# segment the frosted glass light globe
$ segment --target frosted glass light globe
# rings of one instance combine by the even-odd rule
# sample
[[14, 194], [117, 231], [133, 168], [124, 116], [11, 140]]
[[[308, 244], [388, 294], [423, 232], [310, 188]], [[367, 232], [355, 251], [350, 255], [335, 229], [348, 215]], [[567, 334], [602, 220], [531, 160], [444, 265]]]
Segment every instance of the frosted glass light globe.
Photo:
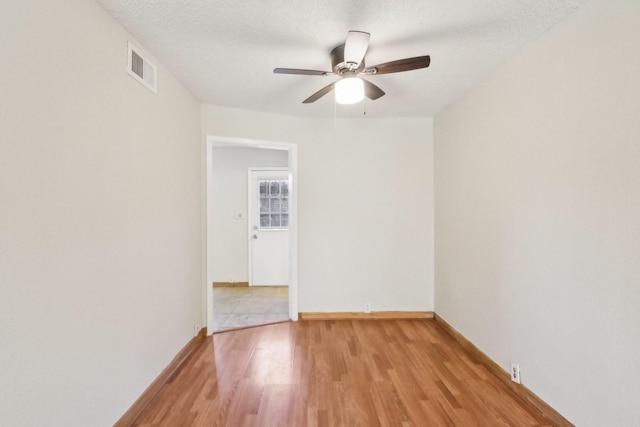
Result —
[[356, 77], [345, 77], [338, 81], [334, 86], [335, 92], [335, 99], [338, 104], [353, 104], [362, 101], [364, 97], [364, 85], [362, 80]]

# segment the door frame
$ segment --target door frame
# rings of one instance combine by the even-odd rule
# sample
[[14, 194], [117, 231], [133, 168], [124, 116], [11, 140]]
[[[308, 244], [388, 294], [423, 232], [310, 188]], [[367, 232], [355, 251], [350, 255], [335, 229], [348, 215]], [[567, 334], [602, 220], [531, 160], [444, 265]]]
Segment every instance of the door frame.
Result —
[[241, 138], [226, 137], [213, 135], [206, 135], [206, 171], [205, 194], [206, 201], [205, 212], [206, 236], [205, 259], [206, 269], [203, 287], [203, 295], [206, 299], [205, 310], [205, 319], [207, 327], [207, 335], [211, 335], [213, 331], [213, 290], [212, 286], [214, 274], [210, 257], [212, 253], [213, 239], [212, 215], [214, 203], [211, 193], [213, 181], [213, 155], [215, 147], [240, 147], [284, 150], [288, 151], [288, 170], [290, 186], [289, 249], [289, 287], [288, 291], [289, 307], [289, 318], [294, 321], [298, 321], [298, 223], [297, 219], [298, 213], [297, 205], [298, 195], [297, 187], [298, 177], [298, 159], [297, 144], [291, 143]]
[[[253, 189], [252, 174], [253, 172], [266, 171], [288, 171], [289, 167], [249, 167], [247, 175], [248, 179], [247, 196], [248, 197], [247, 204], [247, 221], [248, 239], [247, 243], [248, 247], [248, 277], [249, 285], [252, 286], [253, 280], [253, 263], [252, 265], [253, 257], [253, 240], [251, 236], [254, 232], [253, 227], [253, 210], [256, 209], [256, 201], [251, 197]], [[288, 230], [290, 233], [290, 225]]]

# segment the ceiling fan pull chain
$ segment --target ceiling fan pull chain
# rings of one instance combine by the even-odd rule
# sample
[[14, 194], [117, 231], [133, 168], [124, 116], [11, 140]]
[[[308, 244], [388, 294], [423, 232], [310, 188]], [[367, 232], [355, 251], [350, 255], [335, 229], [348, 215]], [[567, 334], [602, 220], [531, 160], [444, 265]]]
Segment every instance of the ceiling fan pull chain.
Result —
[[334, 126], [336, 137], [336, 141], [338, 137], [337, 118], [337, 106], [338, 104], [337, 99], [336, 101], [334, 97]]

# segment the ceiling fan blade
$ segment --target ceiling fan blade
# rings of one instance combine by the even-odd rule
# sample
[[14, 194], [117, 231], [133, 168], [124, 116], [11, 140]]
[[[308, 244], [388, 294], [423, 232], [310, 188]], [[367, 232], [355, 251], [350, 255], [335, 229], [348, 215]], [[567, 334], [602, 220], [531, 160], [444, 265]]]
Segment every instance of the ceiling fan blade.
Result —
[[376, 85], [364, 79], [360, 79], [364, 82], [364, 86], [365, 94], [369, 99], [374, 100], [375, 100], [385, 95], [385, 92], [380, 88]]
[[430, 63], [430, 56], [423, 56], [398, 60], [385, 63], [369, 67], [364, 70], [364, 73], [379, 74], [387, 74], [419, 69], [428, 67]]
[[316, 101], [331, 91], [334, 87], [335, 82], [326, 86], [315, 93], [303, 101], [303, 103], [312, 103]]
[[344, 61], [348, 64], [354, 64], [353, 69], [357, 68], [363, 60], [369, 45], [370, 33], [359, 31], [349, 31], [345, 44], [344, 53]]
[[285, 68], [276, 68], [272, 71], [277, 74], [283, 74], [306, 75], [313, 75], [324, 76], [334, 74], [329, 72], [316, 70], [297, 69]]

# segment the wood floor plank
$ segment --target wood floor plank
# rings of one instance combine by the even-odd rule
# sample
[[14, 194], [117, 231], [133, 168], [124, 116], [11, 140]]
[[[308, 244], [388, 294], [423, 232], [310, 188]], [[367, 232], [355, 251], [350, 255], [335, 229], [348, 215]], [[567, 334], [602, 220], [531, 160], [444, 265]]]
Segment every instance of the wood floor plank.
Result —
[[401, 319], [397, 320], [324, 320], [291, 322], [220, 333], [208, 338], [162, 388], [134, 422], [133, 426], [284, 427], [324, 427], [347, 426], [377, 427], [468, 426], [552, 426], [541, 413], [516, 395], [432, 320]]

